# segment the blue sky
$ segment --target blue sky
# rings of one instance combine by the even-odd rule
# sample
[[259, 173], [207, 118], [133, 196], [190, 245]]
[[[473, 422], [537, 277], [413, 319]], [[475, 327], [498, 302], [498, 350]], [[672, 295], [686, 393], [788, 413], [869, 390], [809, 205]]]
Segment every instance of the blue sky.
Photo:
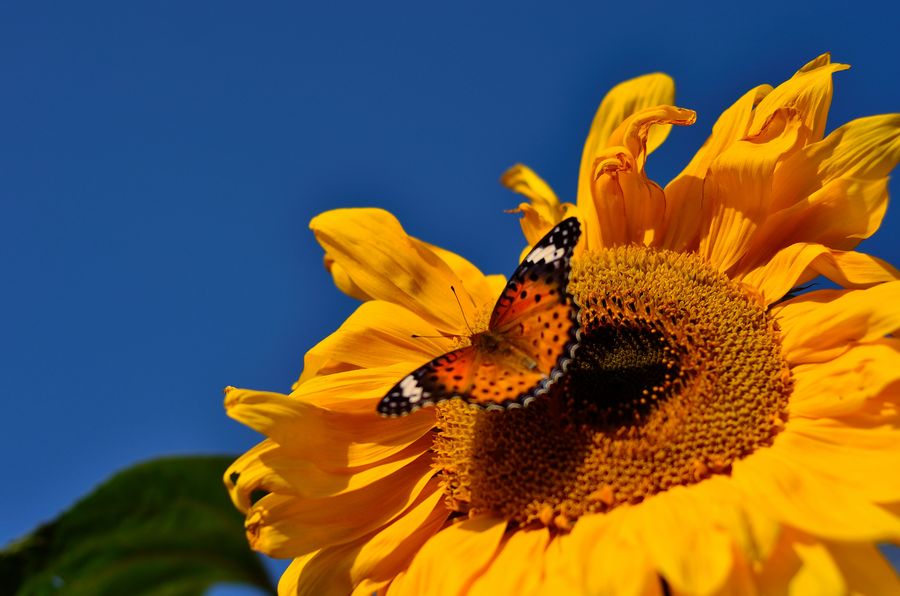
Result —
[[[307, 222], [323, 209], [376, 205], [395, 212], [411, 234], [462, 253], [488, 272], [510, 273], [523, 243], [514, 216], [502, 213], [519, 201], [496, 182], [502, 170], [519, 161], [534, 167], [564, 197], [573, 198], [581, 146], [596, 105], [609, 87], [626, 78], [661, 69], [676, 78], [678, 104], [698, 110], [696, 126], [675, 130], [647, 167], [661, 183], [673, 176], [702, 142], [717, 114], [751, 85], [779, 82], [824, 50], [854, 68], [838, 75], [829, 129], [854, 117], [900, 110], [895, 31], [900, 9], [882, 4], [824, 2], [808, 7], [765, 1], [743, 6], [589, 2], [550, 7], [549, 3], [429, 5], [418, 3], [77, 2], [0, 2], [0, 240], [3, 402], [0, 430], [8, 489], [0, 494], [0, 541], [4, 543], [53, 516], [114, 471], [163, 454], [242, 452], [259, 438], [223, 415], [221, 388], [228, 385], [285, 391], [299, 373], [304, 351], [336, 327], [355, 305], [332, 287]], [[865, 243], [866, 251], [900, 264], [900, 215], [891, 207], [879, 236]]]

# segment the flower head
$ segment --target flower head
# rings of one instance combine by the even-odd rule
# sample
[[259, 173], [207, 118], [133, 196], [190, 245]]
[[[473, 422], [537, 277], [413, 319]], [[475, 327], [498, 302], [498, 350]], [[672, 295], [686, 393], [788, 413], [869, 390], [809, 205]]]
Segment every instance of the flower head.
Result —
[[[674, 126], [694, 123], [694, 112], [673, 106], [673, 83], [664, 74], [642, 76], [615, 87], [600, 104], [584, 149], [575, 204], [561, 202], [548, 185], [524, 165], [505, 172], [502, 182], [528, 199], [519, 206], [524, 237], [531, 245], [564, 218], [578, 216], [584, 233], [573, 260], [569, 291], [581, 306], [583, 341], [564, 379], [525, 409], [477, 412], [455, 399], [399, 419], [378, 418], [374, 408], [387, 391], [412, 369], [468, 341], [465, 319], [482, 332], [505, 282], [456, 255], [407, 235], [394, 217], [376, 208], [329, 211], [310, 222], [338, 288], [363, 302], [337, 331], [306, 353], [303, 372], [290, 395], [228, 389], [227, 413], [269, 437], [235, 462], [225, 475], [234, 502], [246, 515], [251, 546], [273, 556], [295, 558], [279, 585], [280, 593], [667, 593], [871, 593], [900, 590], [896, 576], [873, 544], [900, 539], [900, 343], [890, 335], [900, 328], [900, 271], [854, 248], [877, 230], [886, 209], [886, 177], [900, 158], [900, 114], [857, 119], [825, 135], [834, 72], [847, 68], [822, 55], [779, 86], [752, 88], [719, 117], [709, 138], [681, 173], [663, 188], [646, 177], [645, 162]], [[791, 295], [791, 290], [820, 276], [839, 287]]]

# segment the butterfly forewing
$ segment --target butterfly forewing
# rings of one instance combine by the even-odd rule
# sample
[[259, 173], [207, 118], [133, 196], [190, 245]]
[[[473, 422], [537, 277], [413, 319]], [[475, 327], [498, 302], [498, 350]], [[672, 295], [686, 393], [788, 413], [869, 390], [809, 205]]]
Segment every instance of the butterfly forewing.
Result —
[[567, 291], [571, 256], [580, 236], [580, 227], [576, 219], [572, 218], [563, 221], [536, 244], [513, 274], [497, 303], [489, 326], [519, 350], [526, 353], [536, 363], [537, 368], [553, 380], [553, 373], [563, 369], [572, 356], [580, 338], [579, 308]]
[[387, 416], [399, 416], [453, 397], [471, 399], [470, 392], [479, 363], [480, 356], [473, 346], [467, 346], [447, 353], [418, 368], [396, 384], [378, 404], [378, 413]]

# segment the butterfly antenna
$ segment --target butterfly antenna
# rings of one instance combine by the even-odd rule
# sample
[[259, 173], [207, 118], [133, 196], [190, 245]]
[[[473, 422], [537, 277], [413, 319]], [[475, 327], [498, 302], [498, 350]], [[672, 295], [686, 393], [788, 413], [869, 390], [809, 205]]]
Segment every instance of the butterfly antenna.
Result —
[[467, 320], [464, 310], [462, 306], [455, 288], [451, 284], [450, 288], [456, 300], [462, 315], [463, 319], [468, 330], [471, 335], [475, 335], [473, 331]]

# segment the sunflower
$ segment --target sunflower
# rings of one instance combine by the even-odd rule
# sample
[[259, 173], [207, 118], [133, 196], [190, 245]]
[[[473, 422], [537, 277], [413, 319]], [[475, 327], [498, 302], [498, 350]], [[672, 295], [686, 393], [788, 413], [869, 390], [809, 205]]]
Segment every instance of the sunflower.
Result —
[[[718, 118], [706, 143], [664, 189], [645, 175], [645, 162], [674, 126], [694, 123], [694, 112], [672, 106], [675, 86], [667, 75], [651, 74], [619, 84], [605, 97], [596, 114], [583, 151], [575, 204], [562, 203], [547, 184], [525, 165], [511, 168], [501, 182], [527, 198], [518, 208], [528, 245], [566, 217], [578, 216], [584, 233], [573, 260], [569, 291], [582, 307], [583, 341], [565, 379], [526, 408], [502, 412], [474, 410], [455, 399], [402, 418], [379, 418], [374, 406], [402, 376], [469, 337], [459, 308], [480, 332], [505, 282], [447, 251], [407, 235], [393, 215], [378, 209], [332, 210], [310, 222], [336, 286], [362, 303], [340, 328], [306, 353], [302, 374], [289, 395], [229, 388], [224, 401], [229, 415], [268, 436], [229, 468], [224, 478], [236, 506], [246, 513], [246, 533], [254, 550], [293, 560], [278, 585], [281, 594], [506, 594], [791, 594], [900, 593], [900, 582], [875, 545], [900, 539], [900, 341], [890, 335], [900, 328], [900, 271], [854, 247], [876, 231], [886, 210], [888, 173], [900, 158], [900, 114], [861, 118], [824, 134], [834, 72], [846, 69], [822, 55], [781, 85], [753, 87]], [[821, 276], [836, 289], [795, 290]]]

